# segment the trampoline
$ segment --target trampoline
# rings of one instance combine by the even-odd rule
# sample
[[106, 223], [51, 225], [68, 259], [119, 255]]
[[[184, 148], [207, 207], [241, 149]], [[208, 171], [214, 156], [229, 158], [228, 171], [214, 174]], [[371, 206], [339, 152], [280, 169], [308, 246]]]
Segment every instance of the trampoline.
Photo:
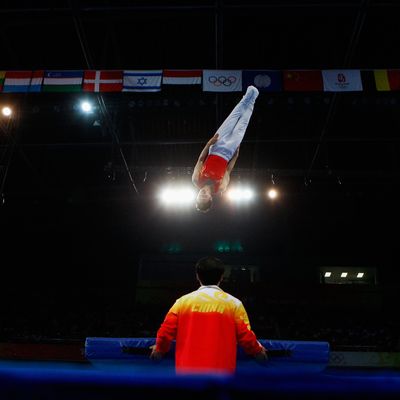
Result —
[[85, 346], [85, 362], [0, 360], [0, 399], [145, 399], [152, 399], [160, 397], [178, 399], [227, 399], [302, 398], [396, 398], [400, 397], [400, 370], [378, 369], [330, 368], [328, 364], [329, 360], [329, 344], [324, 342], [271, 341], [260, 340], [270, 353], [270, 361], [265, 365], [260, 365], [239, 351], [237, 371], [235, 375], [176, 375], [174, 371], [173, 349], [164, 360], [156, 364], [148, 358], [148, 347], [154, 343], [154, 339], [133, 338], [87, 338]]

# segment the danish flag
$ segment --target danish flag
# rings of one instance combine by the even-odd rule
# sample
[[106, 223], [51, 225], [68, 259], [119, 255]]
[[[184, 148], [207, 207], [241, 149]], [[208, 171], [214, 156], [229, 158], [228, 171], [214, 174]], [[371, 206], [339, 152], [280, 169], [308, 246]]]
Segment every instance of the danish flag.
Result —
[[106, 70], [102, 71], [98, 70], [88, 70], [84, 72], [83, 91], [90, 92], [121, 92], [123, 87], [123, 71], [118, 70]]

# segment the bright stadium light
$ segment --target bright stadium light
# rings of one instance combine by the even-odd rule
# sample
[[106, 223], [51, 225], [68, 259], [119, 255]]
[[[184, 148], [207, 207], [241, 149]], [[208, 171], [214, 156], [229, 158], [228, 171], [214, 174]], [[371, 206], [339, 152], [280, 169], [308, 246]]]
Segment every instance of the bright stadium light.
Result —
[[364, 273], [363, 272], [359, 272], [358, 274], [357, 272], [357, 278], [359, 279], [364, 277]]
[[162, 203], [168, 206], [178, 206], [194, 204], [195, 197], [195, 193], [194, 189], [190, 187], [180, 186], [169, 186], [162, 189], [159, 196]]
[[254, 197], [255, 195], [253, 190], [247, 187], [233, 187], [227, 191], [227, 197], [230, 201], [238, 203], [245, 203], [251, 201]]
[[4, 117], [5, 116], [8, 117], [12, 115], [12, 109], [10, 107], [6, 106], [5, 105], [2, 109], [2, 113]]
[[331, 277], [331, 272], [325, 272], [324, 277], [328, 278]]
[[278, 196], [278, 191], [275, 189], [270, 189], [269, 191], [268, 189], [267, 195], [269, 198], [273, 200], [277, 198]]
[[82, 103], [81, 101], [81, 110], [86, 113], [91, 113], [93, 108], [91, 103], [87, 101], [83, 101]]
[[342, 272], [341, 274], [341, 278], [346, 278], [348, 274], [347, 272]]

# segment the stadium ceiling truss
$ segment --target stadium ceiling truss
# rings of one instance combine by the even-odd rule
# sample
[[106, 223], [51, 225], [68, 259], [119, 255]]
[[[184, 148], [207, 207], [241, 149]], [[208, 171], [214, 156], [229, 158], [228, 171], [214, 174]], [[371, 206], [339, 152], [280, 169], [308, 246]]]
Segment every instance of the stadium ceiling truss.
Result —
[[[122, 2], [65, 1], [54, 5], [50, 2], [36, 2], [34, 7], [19, 6], [17, 2], [12, 2], [11, 7], [4, 3], [0, 8], [2, 23], [1, 28], [3, 45], [7, 47], [6, 39], [8, 34], [22, 27], [27, 30], [39, 20], [42, 26], [57, 24], [58, 20], [69, 21], [75, 33], [74, 43], [79, 45], [81, 69], [95, 69], [107, 64], [106, 59], [119, 55], [109, 47], [100, 52], [93, 49], [92, 39], [96, 32], [91, 32], [92, 21], [104, 21], [110, 43], [116, 43], [119, 39], [115, 27], [119, 19], [127, 20], [131, 16], [140, 17], [144, 20], [151, 19], [152, 13], [168, 18], [172, 15], [206, 15], [213, 26], [214, 35], [212, 68], [218, 69], [229, 68], [225, 64], [225, 59], [227, 39], [224, 33], [225, 25], [232, 15], [236, 16], [241, 13], [262, 13], [294, 18], [297, 13], [314, 15], [316, 19], [330, 13], [334, 16], [346, 15], [352, 21], [346, 44], [342, 43], [340, 68], [360, 68], [355, 57], [361, 38], [366, 30], [368, 17], [376, 13], [384, 15], [399, 14], [400, 4], [397, 0], [385, 1], [376, 0], [316, 1], [270, 1], [254, 2], [217, 0], [181, 5], [163, 2]], [[319, 131], [311, 137], [251, 137], [246, 141], [250, 145], [272, 145], [289, 146], [307, 144], [307, 164], [298, 169], [294, 166], [290, 168], [269, 166], [258, 169], [237, 168], [235, 175], [260, 176], [267, 177], [276, 174], [282, 176], [302, 177], [305, 183], [316, 177], [348, 177], [360, 180], [366, 179], [398, 181], [399, 167], [398, 162], [392, 161], [390, 170], [383, 170], [378, 164], [374, 170], [350, 169], [343, 168], [332, 173], [332, 169], [328, 166], [323, 167], [317, 162], [325, 145], [335, 144], [337, 149], [349, 143], [356, 146], [365, 143], [377, 143], [390, 149], [389, 156], [394, 159], [398, 156], [398, 140], [396, 136], [378, 135], [366, 137], [360, 134], [349, 137], [331, 135], [332, 126], [340, 110], [343, 94], [334, 93], [329, 96], [329, 101], [325, 108], [323, 120], [319, 125]], [[133, 190], [138, 193], [135, 181], [135, 174], [151, 171], [152, 173], [184, 175], [190, 174], [192, 165], [178, 166], [169, 165], [167, 161], [162, 165], [143, 164], [137, 163], [126, 155], [128, 149], [152, 151], [159, 146], [161, 153], [171, 147], [176, 151], [181, 146], [195, 146], [199, 148], [204, 141], [203, 137], [191, 137], [186, 140], [160, 140], [146, 141], [142, 138], [129, 140], [121, 139], [116, 121], [114, 107], [101, 93], [95, 97], [101, 117], [101, 131], [110, 138], [113, 151], [113, 159], [105, 168], [116, 169], [128, 177]], [[18, 142], [18, 135], [9, 135], [18, 129], [19, 121], [10, 124], [0, 123], [1, 133], [15, 137], [7, 142], [0, 143], [3, 155], [1, 175], [3, 191], [8, 169], [16, 149], [23, 154], [33, 144]], [[75, 146], [109, 146], [110, 142], [85, 143], [81, 141], [77, 143], [42, 143], [44, 147]], [[215, 98], [215, 121], [220, 121], [224, 112], [221, 97], [217, 94]], [[30, 68], [18, 63], [19, 58], [18, 49], [12, 49], [10, 59], [23, 68]], [[400, 99], [393, 93], [391, 99], [395, 101], [392, 105], [395, 109]], [[76, 55], [77, 48], [67, 50]], [[111, 18], [114, 23], [105, 23]], [[399, 124], [398, 118], [394, 123]], [[363, 101], [356, 97], [356, 101]]]

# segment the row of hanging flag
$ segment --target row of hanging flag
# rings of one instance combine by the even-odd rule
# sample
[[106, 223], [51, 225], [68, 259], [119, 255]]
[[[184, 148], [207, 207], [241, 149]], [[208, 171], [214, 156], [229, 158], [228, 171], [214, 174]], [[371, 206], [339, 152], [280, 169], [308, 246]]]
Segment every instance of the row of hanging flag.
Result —
[[204, 92], [234, 92], [243, 91], [250, 85], [254, 85], [262, 92], [340, 92], [381, 91], [400, 91], [400, 69], [358, 70], [352, 69], [332, 70], [168, 70], [47, 70], [25, 71], [0, 71], [0, 93], [54, 92], [160, 92], [163, 85], [201, 85]]

